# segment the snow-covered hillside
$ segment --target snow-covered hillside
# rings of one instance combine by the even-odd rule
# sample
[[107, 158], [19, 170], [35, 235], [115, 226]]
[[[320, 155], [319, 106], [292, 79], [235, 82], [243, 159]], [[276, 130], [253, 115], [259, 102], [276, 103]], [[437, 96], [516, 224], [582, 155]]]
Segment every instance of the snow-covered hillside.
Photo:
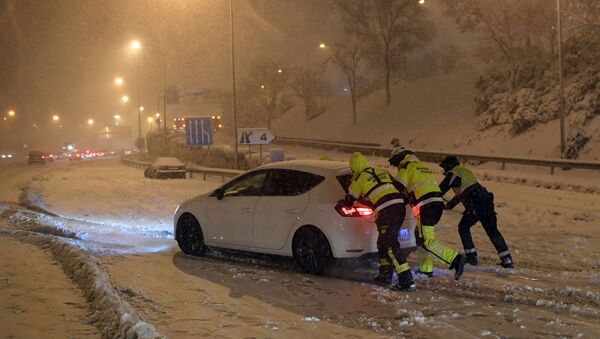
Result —
[[[477, 119], [474, 99], [476, 95], [475, 84], [479, 76], [475, 69], [463, 69], [455, 72], [395, 85], [392, 92], [393, 103], [389, 106], [385, 106], [384, 93], [381, 89], [361, 99], [358, 104], [358, 125], [352, 125], [351, 100], [345, 97], [335, 100], [324, 114], [310, 121], [305, 120], [303, 107], [297, 106], [273, 122], [273, 128], [278, 136], [347, 141], [376, 142], [388, 147], [391, 138], [399, 137], [402, 143], [418, 149], [468, 152], [486, 154], [558, 158], [560, 156], [559, 145], [559, 121], [555, 120], [535, 126], [524, 133], [515, 137], [508, 136], [508, 126], [497, 126], [481, 132], [477, 131]], [[600, 117], [596, 117], [585, 127], [591, 139], [582, 151], [580, 159], [593, 160], [600, 160]]]

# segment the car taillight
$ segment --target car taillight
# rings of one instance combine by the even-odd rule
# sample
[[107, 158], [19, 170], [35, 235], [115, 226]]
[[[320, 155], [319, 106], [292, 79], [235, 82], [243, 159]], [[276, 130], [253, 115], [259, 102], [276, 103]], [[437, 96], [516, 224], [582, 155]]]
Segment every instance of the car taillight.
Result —
[[337, 204], [335, 207], [336, 210], [341, 216], [346, 217], [359, 217], [361, 216], [366, 217], [370, 216], [374, 214], [374, 212], [371, 208], [364, 206], [356, 206], [348, 207]]
[[419, 206], [414, 206], [413, 208], [412, 206], [413, 213], [415, 217], [418, 217], [420, 213], [420, 209]]

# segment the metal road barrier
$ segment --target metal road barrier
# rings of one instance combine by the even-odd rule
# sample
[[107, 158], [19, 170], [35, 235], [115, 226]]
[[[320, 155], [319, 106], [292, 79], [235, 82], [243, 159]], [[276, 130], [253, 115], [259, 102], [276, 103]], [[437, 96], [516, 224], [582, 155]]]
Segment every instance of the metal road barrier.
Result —
[[[196, 166], [190, 165], [192, 166], [186, 166], [186, 170], [189, 174], [189, 179], [193, 178], [193, 174], [201, 174], [204, 181], [209, 176], [219, 176], [222, 178], [222, 182], [225, 182], [225, 179], [237, 176], [245, 172], [241, 170], [225, 169]], [[138, 168], [147, 168], [151, 162], [142, 161], [131, 159], [131, 156], [121, 156], [121, 162], [126, 165], [132, 166]]]
[[[571, 169], [583, 169], [600, 170], [600, 162], [583, 161], [564, 159], [538, 158], [523, 158], [503, 156], [493, 156], [461, 153], [437, 152], [413, 149], [420, 159], [429, 162], [439, 162], [445, 157], [449, 155], [455, 155], [463, 161], [490, 162], [501, 163], [503, 171], [507, 164], [513, 164], [548, 167], [550, 168], [550, 173], [554, 174], [554, 168]], [[392, 148], [386, 147], [381, 147], [376, 144], [368, 144], [330, 141], [282, 137], [278, 137], [274, 143], [299, 146], [303, 146], [351, 153], [354, 152], [360, 152], [367, 155], [387, 157], [391, 154]]]

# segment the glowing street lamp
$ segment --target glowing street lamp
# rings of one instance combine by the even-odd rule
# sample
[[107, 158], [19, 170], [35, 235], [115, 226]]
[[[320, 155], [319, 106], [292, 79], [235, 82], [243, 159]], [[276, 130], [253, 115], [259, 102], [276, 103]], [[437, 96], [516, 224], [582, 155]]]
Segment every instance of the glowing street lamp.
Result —
[[278, 69], [277, 71], [278, 73], [282, 73], [282, 69]]
[[120, 86], [122, 86], [124, 83], [124, 79], [120, 77], [116, 77], [114, 81], [115, 85]]
[[54, 122], [55, 120], [55, 122], [60, 120], [59, 116], [58, 115], [54, 115], [52, 118]]
[[12, 117], [15, 116], [15, 111], [13, 110], [9, 110], [8, 112], [8, 116]]
[[150, 117], [149, 116], [147, 120], [150, 124], [151, 123], [154, 121], [154, 118]]
[[[324, 49], [326, 48], [326, 44], [324, 43], [320, 43], [319, 46], [319, 48]], [[422, 1], [424, 0], [420, 0]]]
[[417, 2], [421, 5], [425, 4], [425, 0], [420, 0]]
[[127, 95], [123, 95], [121, 99], [122, 102], [125, 103], [129, 102], [129, 97]]
[[130, 44], [130, 48], [134, 50], [139, 50], [141, 47], [141, 43], [137, 40], [132, 40]]
[[87, 123], [89, 124], [87, 125], [93, 125], [94, 124], [94, 120], [92, 119], [88, 119]]
[[160, 118], [160, 113], [156, 112], [158, 113], [155, 114], [156, 118]]
[[140, 111], [144, 111], [144, 107], [142, 106], [140, 106], [139, 109]]
[[115, 114], [114, 116], [113, 114], [113, 118], [116, 120], [120, 120], [121, 118], [122, 117], [118, 114]]

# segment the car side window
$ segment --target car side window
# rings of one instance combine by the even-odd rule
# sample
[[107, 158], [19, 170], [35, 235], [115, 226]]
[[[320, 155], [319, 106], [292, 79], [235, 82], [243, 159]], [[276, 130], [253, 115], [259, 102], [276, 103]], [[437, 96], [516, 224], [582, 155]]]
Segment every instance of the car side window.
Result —
[[230, 183], [225, 187], [224, 192], [224, 197], [241, 196], [261, 196], [262, 189], [266, 176], [266, 171], [256, 171], [248, 174]]
[[268, 170], [267, 178], [265, 182], [263, 195], [268, 196], [297, 196], [305, 193], [323, 181], [324, 177], [310, 173], [294, 170], [278, 169]]

